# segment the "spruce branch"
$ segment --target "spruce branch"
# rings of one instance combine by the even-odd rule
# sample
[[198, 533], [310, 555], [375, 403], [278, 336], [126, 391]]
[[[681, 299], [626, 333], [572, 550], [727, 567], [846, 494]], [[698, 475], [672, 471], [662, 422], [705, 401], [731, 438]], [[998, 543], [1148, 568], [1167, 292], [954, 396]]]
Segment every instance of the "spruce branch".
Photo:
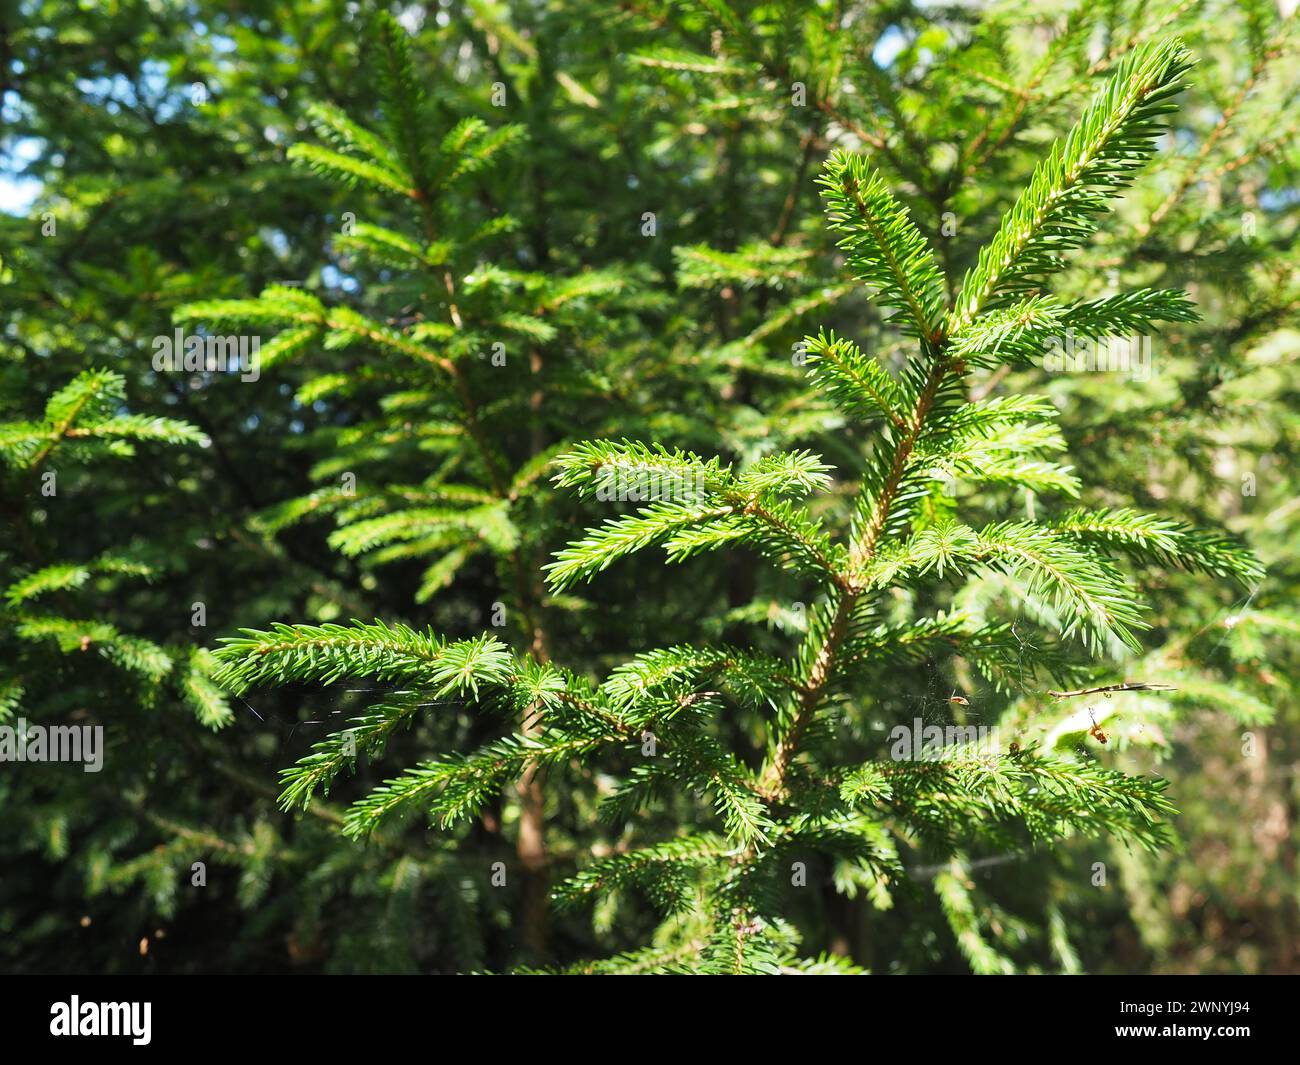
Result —
[[221, 666], [213, 679], [240, 695], [257, 686], [307, 680], [328, 684], [347, 676], [369, 676], [377, 680], [426, 685], [438, 699], [454, 692], [476, 694], [480, 685], [500, 684], [509, 678], [513, 660], [505, 646], [494, 637], [448, 642], [429, 631], [422, 633], [401, 624], [390, 625], [379, 620], [369, 623], [354, 621], [349, 625], [291, 625], [277, 622], [269, 631], [245, 629], [241, 637], [226, 637], [216, 654]]
[[837, 149], [828, 160], [818, 182], [823, 188], [829, 226], [841, 235], [840, 243], [856, 276], [875, 288], [882, 303], [904, 312], [902, 329], [932, 343], [939, 338], [944, 303], [943, 276], [930, 248], [910, 218], [906, 209], [892, 196], [880, 171], [871, 171], [862, 157]]
[[1161, 117], [1174, 109], [1170, 99], [1183, 88], [1178, 78], [1192, 65], [1188, 52], [1178, 40], [1147, 43], [1126, 55], [1066, 139], [1056, 143], [1035, 170], [1028, 186], [1005, 217], [994, 239], [981, 251], [977, 265], [965, 277], [957, 302], [947, 321], [948, 333], [958, 335], [971, 325], [983, 309], [1019, 295], [1059, 267], [1063, 251], [1081, 246], [1095, 228], [1097, 216], [1105, 209], [1107, 200], [1128, 184], [1134, 171], [1155, 152], [1155, 139], [1162, 131]]

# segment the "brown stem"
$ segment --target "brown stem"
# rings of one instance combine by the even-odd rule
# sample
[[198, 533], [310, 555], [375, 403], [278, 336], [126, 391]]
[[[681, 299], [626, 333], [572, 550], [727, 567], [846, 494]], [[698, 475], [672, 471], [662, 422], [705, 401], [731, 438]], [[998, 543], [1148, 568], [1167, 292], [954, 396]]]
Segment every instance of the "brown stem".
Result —
[[[523, 868], [522, 917], [522, 936], [525, 950], [537, 957], [543, 956], [546, 946], [549, 903], [549, 860], [545, 843], [545, 797], [540, 778], [540, 767], [533, 761], [525, 769], [516, 786], [521, 805], [517, 855]], [[533, 611], [536, 589], [529, 579], [523, 556], [516, 550], [513, 557], [519, 599], [534, 658], [542, 663], [549, 660], [545, 634]], [[530, 455], [538, 454], [543, 446], [539, 416], [543, 400], [543, 389], [535, 387], [529, 399]], [[531, 714], [524, 720], [522, 731], [525, 736], [536, 735], [543, 727], [539, 715]], [[535, 348], [530, 351], [529, 372], [534, 379], [542, 372], [543, 364], [541, 352]]]
[[815, 148], [818, 140], [819, 132], [816, 128], [809, 128], [802, 136], [800, 148], [800, 159], [786, 197], [777, 227], [773, 233], [770, 242], [775, 246], [781, 246], [784, 242], [793, 219], [799, 196]]
[[[548, 859], [545, 844], [545, 806], [538, 765], [530, 761], [514, 786], [520, 803], [520, 818], [516, 846], [522, 882], [519, 922], [524, 950], [534, 958], [543, 957], [546, 945], [549, 902]], [[511, 489], [482, 431], [477, 405], [467, 378], [458, 362], [448, 364], [464, 415], [465, 428], [481, 456], [496, 496], [503, 501], [512, 502]], [[544, 630], [537, 621], [528, 578], [529, 565], [518, 547], [509, 556], [515, 583], [516, 605], [520, 612], [533, 656], [539, 662], [549, 661]], [[448, 315], [456, 330], [465, 325], [457, 303], [456, 287], [450, 269], [441, 270], [441, 281], [446, 292]], [[431, 242], [436, 239], [437, 230], [429, 194], [418, 188], [413, 195], [420, 207], [426, 235]], [[536, 736], [543, 727], [538, 715], [530, 709], [525, 711], [519, 729], [524, 736]], [[535, 413], [541, 406], [541, 392], [536, 390], [530, 400], [534, 425], [532, 442], [535, 448], [537, 438]], [[529, 367], [532, 373], [540, 372], [540, 355], [535, 351]]]
[[[786, 775], [797, 753], [802, 733], [814, 715], [833, 675], [839, 650], [848, 632], [853, 611], [864, 591], [855, 584], [840, 595], [835, 614], [825, 638], [804, 678], [793, 718], [762, 775], [760, 790], [770, 801], [779, 801], [786, 794]], [[872, 558], [897, 494], [905, 468], [939, 388], [950, 367], [939, 345], [934, 350], [935, 361], [912, 415], [908, 429], [896, 448], [890, 473], [873, 508], [870, 519], [850, 546], [851, 570], [855, 577]]]

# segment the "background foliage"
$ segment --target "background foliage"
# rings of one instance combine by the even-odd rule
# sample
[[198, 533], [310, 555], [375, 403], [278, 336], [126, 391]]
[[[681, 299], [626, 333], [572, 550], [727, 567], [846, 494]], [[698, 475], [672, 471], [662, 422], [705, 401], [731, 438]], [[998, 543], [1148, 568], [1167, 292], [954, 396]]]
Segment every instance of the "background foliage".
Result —
[[[555, 908], [551, 887], [626, 850], [622, 827], [597, 816], [608, 766], [563, 760], [445, 832], [415, 817], [354, 840], [344, 807], [409, 765], [494, 740], [502, 723], [437, 694], [310, 805], [282, 811], [279, 775], [350, 720], [403, 698], [350, 683], [222, 687], [212, 679], [218, 638], [287, 621], [323, 626], [376, 618], [469, 641], [484, 631], [596, 681], [640, 651], [695, 642], [788, 655], [808, 622], [808, 583], [743, 551], [699, 556], [667, 570], [650, 558], [614, 564], [594, 584], [548, 591], [541, 566], [603, 515], [551, 485], [547, 462], [582, 440], [654, 440], [748, 470], [774, 454], [810, 450], [840, 471], [859, 470], [871, 436], [791, 360], [804, 336], [825, 328], [888, 361], [912, 343], [851, 278], [822, 215], [815, 178], [836, 148], [864, 152], [938, 253], [941, 286], [950, 297], [1053, 139], [1065, 133], [1121, 58], [1146, 42], [1181, 36], [1197, 63], [1154, 161], [1052, 287], [1064, 302], [1144, 287], [1187, 290], [1201, 318], [1158, 325], [1151, 380], [1001, 365], [978, 372], [971, 395], [1047, 394], [1085, 507], [1132, 507], [1241, 536], [1267, 568], [1244, 588], [1152, 558], [1132, 576], [1152, 602], [1151, 627], [1109, 674], [1168, 682], [1178, 690], [1093, 700], [1112, 742], [1085, 764], [1167, 778], [1175, 845], [1152, 854], [1111, 838], [973, 845], [949, 861], [903, 852], [909, 887], [892, 892], [832, 861], [815, 868], [791, 917], [803, 957], [845, 958], [872, 971], [1294, 971], [1300, 927], [1293, 454], [1296, 446], [1295, 29], [1287, 4], [1194, 2], [951, 6], [902, 3], [446, 3], [397, 7], [387, 38], [361, 4], [291, 3], [32, 3], [7, 4], [0, 25], [7, 214], [0, 216], [0, 454], [4, 454], [0, 718], [105, 723], [110, 751], [99, 775], [55, 765], [0, 766], [0, 957], [10, 971], [444, 971], [578, 963], [631, 951], [655, 934], [661, 898], [636, 883], [596, 908]], [[913, 656], [863, 698], [876, 720], [953, 713], [1075, 750], [1080, 705], [1000, 692], [961, 658]], [[152, 338], [223, 322], [266, 343], [263, 377], [154, 372]], [[708, 797], [663, 795], [636, 830], [666, 840]], [[989, 522], [1034, 514], [1034, 499], [978, 487], [960, 505]], [[976, 616], [1006, 591], [994, 581], [961, 592]], [[818, 503], [828, 517], [848, 507], [844, 477]], [[727, 741], [752, 742], [755, 720], [736, 714]], [[58, 496], [39, 496], [39, 473], [57, 470]], [[192, 862], [208, 863], [207, 886], [191, 887]], [[520, 873], [492, 887], [494, 861]]]

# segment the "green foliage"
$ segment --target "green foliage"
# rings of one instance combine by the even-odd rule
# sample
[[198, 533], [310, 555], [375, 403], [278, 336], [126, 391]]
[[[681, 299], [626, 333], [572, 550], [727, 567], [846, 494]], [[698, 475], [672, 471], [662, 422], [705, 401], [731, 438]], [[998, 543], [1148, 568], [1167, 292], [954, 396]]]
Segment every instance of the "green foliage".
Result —
[[[833, 333], [807, 339], [813, 379], [849, 414], [878, 425], [847, 536], [839, 542], [801, 498], [829, 490], [831, 467], [810, 452], [774, 453], [744, 469], [659, 444], [587, 442], [557, 457], [555, 483], [585, 498], [650, 501], [567, 546], [549, 567], [549, 585], [560, 592], [657, 543], [677, 562], [706, 550], [744, 546], [819, 585], [822, 594], [794, 656], [769, 664], [686, 646], [653, 651], [616, 670], [597, 691], [518, 681], [495, 640], [452, 644], [387, 626], [286, 627], [225, 644], [223, 680], [238, 687], [360, 674], [412, 686], [419, 698], [507, 701], [541, 723], [535, 732], [496, 738], [472, 753], [420, 764], [354, 803], [344, 831], [366, 836], [394, 810], [419, 806], [443, 829], [475, 815], [522, 773], [609, 756], [640, 732], [643, 760], [626, 767], [611, 810], [623, 820], [670, 791], [710, 798], [720, 831], [700, 833], [695, 815], [680, 835], [636, 846], [587, 866], [557, 891], [562, 904], [635, 890], [674, 923], [682, 915], [707, 944], [680, 963], [698, 971], [777, 971], [783, 934], [782, 861], [852, 855], [865, 872], [886, 882], [901, 872], [879, 844], [882, 830], [950, 856], [977, 839], [1013, 846], [1019, 832], [1046, 843], [1080, 832], [1117, 834], [1151, 849], [1170, 843], [1164, 782], [1105, 770], [1092, 761], [1039, 757], [1033, 748], [975, 758], [951, 754], [936, 764], [842, 763], [833, 754], [831, 710], [847, 713], [879, 664], [878, 645], [914, 645], [942, 635], [964, 651], [1003, 630], [971, 631], [953, 619], [922, 619], [857, 636], [894, 586], [994, 572], [1044, 607], [1034, 620], [1065, 641], [1078, 634], [1095, 654], [1121, 644], [1138, 651], [1143, 606], [1108, 550], [1248, 580], [1262, 572], [1251, 556], [1228, 540], [1125, 510], [1070, 512], [1058, 522], [1000, 521], [979, 529], [917, 509], [930, 470], [938, 467], [950, 480], [1077, 494], [1079, 482], [1034, 454], [1064, 446], [1040, 400], [963, 403], [956, 385], [968, 365], [1009, 343], [1024, 347], [1028, 326], [1083, 324], [1104, 330], [1191, 316], [1181, 295], [1158, 294], [1091, 302], [1072, 319], [1033, 294], [1029, 312], [1001, 307], [1060, 266], [1059, 251], [1083, 244], [1106, 200], [1150, 154], [1187, 62], [1177, 43], [1142, 47], [1122, 62], [1070, 135], [1051, 150], [947, 310], [938, 260], [880, 175], [851, 153], [832, 154], [823, 175], [828, 219], [855, 275], [899, 314], [919, 347], [896, 376]], [[301, 802], [342, 768], [345, 746], [374, 749], [413, 705], [408, 700], [356, 722], [346, 745], [333, 737], [286, 774], [285, 803]], [[980, 972], [1010, 968], [978, 937], [969, 895], [947, 875], [936, 884], [961, 948]], [[766, 759], [758, 770], [719, 741], [728, 704], [755, 707], [765, 735]], [[696, 250], [686, 260], [690, 286], [717, 279], [702, 264], [734, 272], [742, 263]], [[1034, 643], [1018, 641], [1018, 685], [1054, 663]], [[739, 696], [713, 675], [740, 671], [749, 692]]]
[[[242, 6], [62, 6], [45, 0], [2, 31], [5, 82], [0, 237], [0, 590], [0, 723], [103, 723], [104, 771], [32, 763], [0, 773], [0, 855], [4, 966], [22, 971], [1064, 972], [1285, 969], [1294, 937], [1294, 505], [1295, 29], [1269, 5], [1177, 2], [977, 7], [811, 3], [451, 4], [420, 24], [315, 0], [293, 0], [273, 22]], [[149, 344], [174, 329], [258, 336], [261, 379], [154, 369]], [[1048, 354], [1140, 336], [1152, 346], [1144, 375], [1055, 369]], [[932, 727], [958, 746], [912, 762], [906, 732]]]
[[[78, 592], [114, 590], [124, 578], [154, 578], [154, 569], [146, 562], [107, 552], [84, 562], [52, 562], [35, 568], [21, 567], [5, 587], [3, 616], [9, 655], [8, 691], [36, 690], [49, 668], [42, 650], [53, 646], [65, 658], [92, 652], [145, 685], [142, 697], [151, 702], [168, 686], [180, 685], [191, 695], [202, 691], [204, 700], [192, 703], [201, 722], [216, 728], [230, 716], [224, 697], [207, 678], [212, 664], [201, 656], [172, 651], [151, 640], [124, 632], [113, 624], [76, 616]], [[10, 468], [5, 488], [7, 496], [39, 495], [59, 504], [59, 472], [67, 485], [83, 468], [102, 460], [134, 457], [136, 444], [177, 446], [202, 444], [206, 439], [194, 426], [172, 419], [125, 413], [126, 384], [122, 375], [105, 370], [82, 373], [48, 399], [40, 423], [14, 422], [0, 424], [3, 457]], [[37, 535], [24, 514], [15, 533], [26, 548], [31, 549]]]
[[880, 171], [871, 171], [864, 157], [838, 151], [827, 161], [820, 182], [823, 188], [829, 227], [842, 235], [839, 243], [856, 278], [873, 287], [880, 302], [903, 312], [903, 329], [924, 341], [933, 343], [938, 337], [944, 301], [942, 274], [931, 250], [901, 204], [892, 196]]
[[85, 462], [106, 457], [131, 457], [134, 453], [133, 442], [154, 442], [173, 445], [201, 443], [203, 436], [195, 427], [172, 419], [126, 414], [119, 409], [125, 398], [125, 379], [119, 374], [104, 370], [84, 372], [48, 399], [41, 422], [0, 422], [0, 459], [13, 470], [38, 471], [56, 449], [71, 462]]
[[1082, 246], [1094, 230], [1108, 200], [1128, 184], [1132, 176], [1154, 153], [1156, 137], [1162, 132], [1161, 118], [1176, 108], [1171, 99], [1184, 87], [1180, 79], [1192, 63], [1181, 41], [1151, 41], [1126, 54], [1065, 140], [1055, 142], [965, 279], [949, 321], [951, 334], [960, 336], [986, 308], [994, 308], [1036, 288], [1043, 279], [1063, 266], [1062, 252]]

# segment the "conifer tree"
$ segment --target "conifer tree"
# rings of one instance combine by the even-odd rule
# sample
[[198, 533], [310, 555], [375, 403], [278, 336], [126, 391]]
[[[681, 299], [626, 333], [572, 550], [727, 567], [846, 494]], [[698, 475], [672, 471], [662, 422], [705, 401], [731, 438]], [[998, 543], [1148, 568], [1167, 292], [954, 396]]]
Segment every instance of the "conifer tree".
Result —
[[[540, 584], [538, 566], [548, 530], [543, 480], [548, 460], [564, 447], [562, 432], [575, 420], [591, 421], [589, 409], [603, 383], [581, 361], [555, 357], [565, 344], [606, 334], [637, 279], [628, 271], [585, 270], [568, 275], [500, 266], [492, 261], [519, 228], [519, 219], [496, 206], [481, 179], [517, 148], [526, 131], [520, 124], [491, 125], [475, 115], [448, 125], [417, 72], [408, 32], [394, 19], [381, 14], [372, 27], [381, 123], [371, 130], [326, 104], [313, 107], [311, 121], [324, 143], [296, 143], [289, 158], [332, 182], [399, 202], [390, 225], [347, 216], [334, 243], [343, 270], [371, 278], [404, 314], [382, 321], [297, 288], [273, 285], [255, 299], [204, 301], [181, 308], [177, 320], [213, 327], [222, 322], [281, 330], [260, 352], [263, 370], [322, 351], [361, 349], [375, 354], [359, 375], [326, 372], [313, 377], [297, 394], [299, 403], [344, 399], [373, 408], [373, 417], [326, 433], [331, 454], [312, 470], [322, 487], [265, 512], [262, 526], [273, 533], [309, 517], [329, 515], [336, 524], [329, 546], [370, 569], [418, 560], [423, 569], [413, 601], [421, 605], [447, 588], [461, 569], [485, 556], [496, 569], [499, 597], [476, 612], [522, 640], [535, 662], [550, 658], [544, 610], [554, 604]], [[528, 764], [519, 765], [517, 849], [523, 868], [523, 940], [534, 953], [544, 948], [547, 875], [541, 788]], [[329, 782], [343, 750], [376, 751], [389, 733], [422, 704], [410, 699], [370, 710], [366, 726], [324, 742], [309, 771], [285, 790], [286, 804]], [[537, 727], [521, 706], [518, 722], [525, 737]], [[498, 642], [488, 637], [466, 646], [486, 650]]]
[[[652, 500], [572, 541], [547, 567], [547, 584], [560, 594], [646, 547], [661, 546], [671, 563], [714, 550], [748, 548], [816, 594], [799, 645], [783, 657], [736, 646], [674, 645], [635, 655], [598, 684], [531, 648], [512, 649], [493, 635], [453, 641], [400, 624], [280, 625], [225, 641], [220, 681], [237, 692], [272, 684], [366, 676], [396, 688], [392, 697], [284, 773], [283, 803], [300, 807], [426, 704], [456, 701], [501, 718], [502, 734], [468, 753], [445, 752], [391, 779], [349, 808], [344, 832], [362, 840], [394, 816], [414, 811], [446, 830], [469, 820], [522, 776], [578, 765], [618, 779], [601, 800], [619, 839], [556, 889], [561, 906], [642, 892], [666, 918], [645, 949], [584, 967], [589, 971], [767, 972], [851, 969], [840, 960], [800, 955], [800, 894], [809, 864], [829, 864], [842, 891], [865, 891], [882, 909], [906, 882], [901, 847], [958, 864], [971, 842], [1105, 833], [1148, 849], [1167, 844], [1170, 804], [1160, 779], [1132, 777], [1028, 740], [992, 755], [946, 750], [939, 760], [887, 759], [877, 732], [887, 725], [872, 698], [894, 664], [942, 654], [961, 656], [999, 691], [1033, 691], [1091, 673], [1079, 654], [1138, 647], [1144, 604], [1121, 566], [1132, 558], [1248, 581], [1259, 574], [1255, 561], [1227, 538], [1125, 509], [1093, 510], [1040, 505], [1032, 517], [974, 526], [961, 521], [964, 486], [985, 485], [1048, 497], [1076, 495], [1079, 481], [1055, 456], [1063, 447], [1052, 404], [1033, 394], [970, 400], [964, 382], [971, 369], [1026, 362], [1066, 328], [1101, 337], [1195, 316], [1181, 291], [1151, 289], [1070, 302], [1045, 289], [1067, 253], [1086, 244], [1110, 201], [1150, 157], [1190, 62], [1180, 42], [1154, 40], [1126, 55], [1067, 136], [1054, 144], [950, 300], [939, 260], [881, 175], [858, 154], [835, 152], [819, 178], [828, 218], [853, 277], [868, 288], [912, 347], [901, 367], [889, 367], [830, 330], [806, 338], [810, 383], [872, 432], [872, 447], [860, 461], [850, 514], [815, 503], [834, 486], [833, 469], [807, 450], [773, 454], [742, 468], [661, 444], [599, 440], [570, 447], [555, 459], [555, 483], [584, 497]], [[935, 881], [954, 931], [978, 959], [980, 942], [957, 874]], [[251, 308], [355, 336], [368, 332], [275, 294]], [[1002, 592], [995, 602], [962, 609], [963, 588], [993, 578]], [[678, 822], [654, 839], [637, 824], [662, 804]]]
[[[543, 589], [541, 563], [596, 515], [705, 499], [706, 481], [669, 472], [609, 479], [581, 499], [546, 486], [546, 459], [588, 441], [658, 441], [743, 474], [788, 452], [821, 456], [831, 483], [796, 502], [845, 545], [861, 474], [888, 423], [826, 375], [820, 343], [855, 345], [896, 380], [919, 345], [843, 265], [814, 180], [832, 150], [862, 151], [935, 253], [947, 307], [1046, 150], [1135, 46], [1178, 35], [1198, 61], [1153, 167], [1051, 279], [1049, 313], [1141, 287], [1188, 291], [1200, 317], [1127, 330], [1151, 341], [1150, 376], [1044, 367], [1041, 326], [1015, 362], [989, 356], [964, 376], [971, 402], [1045, 397], [1057, 439], [1012, 466], [1041, 486], [1006, 480], [1004, 452], [927, 456], [937, 472], [900, 533], [1089, 517], [1096, 533], [1142, 518], [1153, 550], [1113, 560], [1143, 605], [1140, 653], [1117, 638], [1086, 655], [1023, 580], [988, 566], [912, 575], [875, 595], [886, 627], [958, 616], [969, 629], [1008, 624], [1015, 672], [1000, 690], [943, 639], [875, 665], [857, 662], [821, 706], [835, 748], [805, 744], [792, 769], [895, 761], [894, 728], [996, 725], [1003, 746], [1167, 779], [1181, 847], [1132, 851], [1123, 830], [1032, 847], [1025, 830], [963, 835], [956, 850], [888, 821], [903, 873], [883, 888], [845, 859], [791, 856], [779, 909], [810, 955], [829, 949], [875, 971], [1279, 970], [1294, 966], [1297, 723], [1294, 580], [1296, 114], [1295, 19], [1271, 0], [1144, 0], [1036, 5], [884, 5], [820, 0], [572, 1], [400, 8], [404, 48], [431, 150], [464, 119], [526, 131], [434, 200], [465, 333], [421, 343], [436, 357], [482, 333], [459, 363], [510, 481], [536, 456], [535, 477], [508, 509], [548, 649], [593, 687], [647, 648], [739, 649], [790, 677], [820, 592], [809, 572], [745, 538], [661, 570], [653, 557], [630, 558], [556, 592]], [[520, 875], [521, 800], [513, 781], [450, 830], [394, 817], [360, 845], [340, 832], [349, 802], [423, 757], [475, 750], [520, 727], [454, 694], [426, 699], [300, 811], [277, 809], [274, 774], [353, 716], [379, 713], [408, 686], [364, 680], [250, 691], [206, 715], [197, 704], [212, 637], [240, 626], [378, 618], [454, 645], [487, 629], [519, 656], [531, 646], [511, 559], [472, 533], [446, 584], [425, 586], [449, 548], [418, 539], [354, 551], [344, 534], [456, 503], [384, 495], [441, 483], [492, 493], [473, 444], [460, 433], [463, 407], [441, 370], [368, 340], [335, 347], [325, 328], [253, 383], [209, 369], [157, 372], [147, 350], [179, 305], [281, 288], [320, 314], [352, 315], [404, 335], [451, 320], [438, 270], [352, 245], [367, 224], [426, 246], [419, 202], [346, 169], [387, 166], [383, 157], [338, 145], [314, 108], [391, 143], [387, 62], [360, 6], [292, 2], [275, 25], [264, 11], [197, 0], [180, 13], [35, 0], [3, 30], [0, 156], [0, 422], [15, 447], [0, 474], [0, 644], [10, 717], [1, 725], [105, 723], [104, 771], [0, 763], [0, 925], [0, 966], [21, 971], [465, 971], [602, 956], [662, 944], [628, 969], [698, 965], [697, 937], [679, 937], [636, 881], [552, 915], [548, 949], [528, 949], [524, 898], [636, 849], [718, 828], [707, 800], [674, 779], [625, 817], [608, 798], [621, 779], [667, 751], [661, 727], [619, 749], [550, 763], [541, 772], [548, 876]], [[48, 442], [47, 404], [80, 373], [104, 367], [123, 379], [111, 409], [197, 425], [202, 447], [142, 439], [92, 455], [81, 434], [55, 445], [34, 474], [21, 450]], [[707, 735], [758, 774], [775, 713], [702, 682], [681, 698], [719, 691]], [[1214, 544], [1188, 527], [1233, 529], [1269, 566], [1239, 582], [1171, 566], [1166, 544]], [[530, 295], [593, 270], [624, 288], [541, 316], [556, 332], [526, 345], [500, 321], [537, 311]], [[515, 225], [474, 245], [460, 237], [506, 212]], [[292, 340], [293, 325], [270, 319], [239, 331]], [[1038, 643], [1061, 675], [1028, 680]], [[1096, 340], [1080, 325], [1052, 325], [1047, 335]], [[185, 319], [195, 334], [222, 318]]]

